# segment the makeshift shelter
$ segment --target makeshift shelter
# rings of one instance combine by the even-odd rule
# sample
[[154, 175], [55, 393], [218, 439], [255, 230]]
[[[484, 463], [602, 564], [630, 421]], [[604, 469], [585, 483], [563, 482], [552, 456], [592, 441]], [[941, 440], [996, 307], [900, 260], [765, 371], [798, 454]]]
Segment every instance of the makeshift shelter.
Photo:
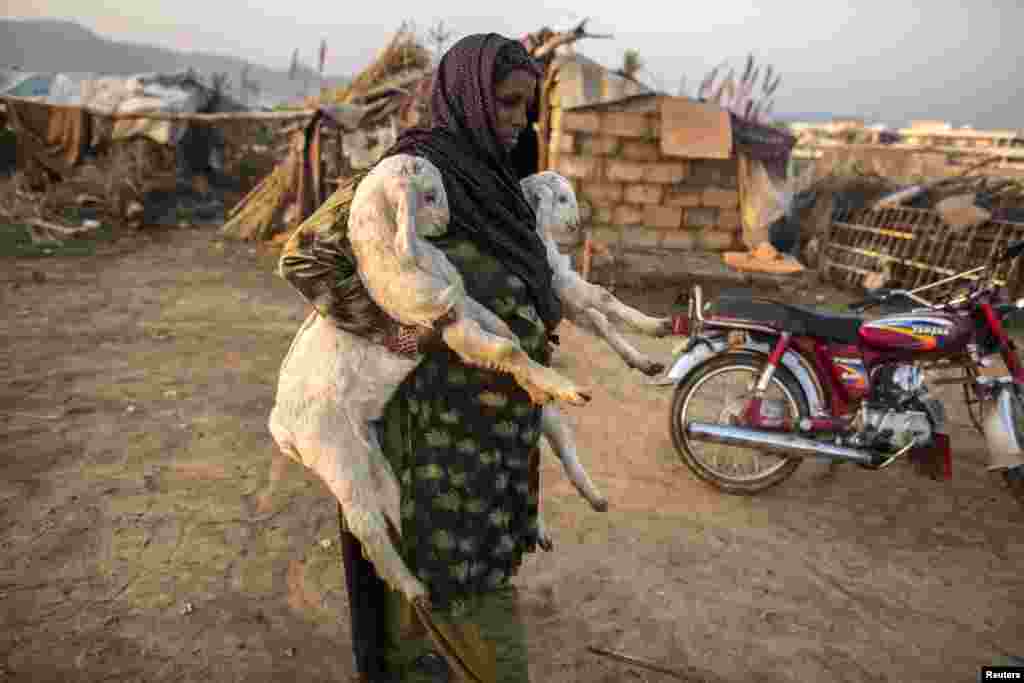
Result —
[[336, 180], [326, 178], [323, 130], [325, 126], [335, 131], [336, 164], [341, 178], [372, 165], [397, 136], [400, 118], [411, 110], [419, 84], [423, 82], [430, 62], [430, 52], [421, 45], [413, 32], [402, 26], [371, 63], [348, 86], [323, 94], [307, 121], [289, 129], [290, 140], [287, 154], [270, 175], [232, 209], [221, 232], [242, 239], [284, 239], [326, 199]]
[[[612, 254], [617, 273], [597, 274], [603, 278], [619, 275], [643, 279], [677, 281], [688, 276], [687, 252], [700, 251], [721, 252], [747, 245], [751, 249], [764, 239], [754, 232], [767, 225], [757, 207], [769, 205], [764, 195], [775, 190], [770, 183], [759, 182], [757, 176], [783, 176], [795, 138], [769, 126], [748, 122], [717, 105], [647, 92], [617, 100], [568, 108], [549, 106], [545, 166], [570, 178], [582, 206], [590, 243]], [[557, 235], [560, 244], [569, 249], [580, 246], [580, 236]], [[568, 90], [557, 89], [559, 104]]]
[[126, 76], [107, 76], [85, 73], [30, 74], [9, 70], [0, 75], [0, 97], [5, 105], [8, 119], [18, 138], [18, 166], [31, 171], [33, 167], [44, 167], [52, 176], [66, 177], [89, 150], [113, 142], [141, 137], [175, 149], [180, 175], [193, 171], [220, 170], [223, 162], [223, 140], [213, 132], [183, 121], [116, 118], [121, 114], [152, 112], [180, 114], [240, 112], [246, 109], [231, 98], [204, 85], [190, 72], [165, 74], [151, 73]]

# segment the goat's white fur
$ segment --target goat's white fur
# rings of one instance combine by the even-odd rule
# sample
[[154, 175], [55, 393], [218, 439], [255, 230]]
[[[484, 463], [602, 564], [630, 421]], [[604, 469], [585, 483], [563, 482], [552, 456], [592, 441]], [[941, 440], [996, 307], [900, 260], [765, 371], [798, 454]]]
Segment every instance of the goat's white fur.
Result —
[[[269, 429], [281, 452], [317, 473], [340, 503], [348, 526], [383, 579], [413, 602], [427, 599], [426, 589], [404, 564], [393, 545], [401, 530], [399, 485], [380, 448], [373, 425], [402, 381], [418, 365], [419, 359], [404, 359], [375, 344], [344, 331], [314, 311], [299, 330], [282, 364], [275, 404], [269, 419]], [[400, 155], [382, 161], [361, 181], [350, 208], [349, 233], [360, 276], [374, 300], [389, 315], [402, 323], [429, 326], [454, 307], [457, 319], [442, 329], [442, 340], [468, 363], [510, 371], [535, 399], [541, 402], [554, 398], [580, 403], [586, 398], [565, 377], [528, 359], [505, 322], [466, 295], [459, 274], [442, 252], [419, 236], [444, 232], [448, 219], [448, 207], [439, 171], [424, 159]], [[542, 430], [575, 486], [596, 510], [606, 510], [608, 505], [579, 464], [572, 438], [553, 404], [542, 408]], [[541, 520], [540, 544], [549, 550], [552, 545]]]

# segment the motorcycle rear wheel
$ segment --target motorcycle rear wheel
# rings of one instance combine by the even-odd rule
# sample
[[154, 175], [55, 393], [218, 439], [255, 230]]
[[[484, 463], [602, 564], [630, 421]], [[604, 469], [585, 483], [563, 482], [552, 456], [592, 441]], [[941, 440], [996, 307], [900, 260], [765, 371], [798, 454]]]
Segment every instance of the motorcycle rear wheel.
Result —
[[[793, 474], [802, 462], [802, 457], [781, 457], [769, 454], [757, 456], [778, 461], [765, 472], [750, 476], [732, 476], [711, 465], [698, 451], [709, 446], [754, 454], [756, 450], [733, 446], [721, 446], [689, 439], [686, 433], [686, 423], [699, 420], [691, 418], [696, 396], [713, 379], [730, 374], [742, 374], [748, 379], [747, 384], [751, 387], [761, 373], [764, 359], [748, 353], [728, 353], [711, 360], [699, 367], [685, 380], [676, 386], [670, 410], [670, 431], [675, 449], [681, 460], [698, 478], [725, 493], [737, 495], [754, 495], [783, 482]], [[796, 379], [786, 367], [780, 365], [774, 373], [767, 393], [768, 398], [782, 397], [787, 409], [789, 419], [795, 423], [809, 415], [808, 401]]]

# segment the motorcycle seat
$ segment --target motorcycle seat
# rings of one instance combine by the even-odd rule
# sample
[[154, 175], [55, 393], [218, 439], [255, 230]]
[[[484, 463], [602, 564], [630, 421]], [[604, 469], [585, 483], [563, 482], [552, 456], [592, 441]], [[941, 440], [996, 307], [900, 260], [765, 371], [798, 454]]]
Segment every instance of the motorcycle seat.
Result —
[[713, 316], [730, 318], [763, 324], [784, 331], [789, 331], [795, 336], [808, 336], [821, 338], [833, 342], [847, 344], [856, 344], [859, 340], [858, 332], [865, 320], [860, 315], [840, 314], [797, 305], [784, 303], [755, 296], [742, 296], [723, 294], [713, 299], [710, 304], [708, 313]]

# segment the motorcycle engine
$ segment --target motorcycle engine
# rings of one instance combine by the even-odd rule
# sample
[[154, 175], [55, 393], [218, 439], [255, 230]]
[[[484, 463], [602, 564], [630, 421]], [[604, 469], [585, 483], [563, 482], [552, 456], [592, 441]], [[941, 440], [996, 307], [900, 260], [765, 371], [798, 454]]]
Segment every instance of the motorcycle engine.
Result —
[[923, 373], [918, 366], [907, 364], [889, 364], [877, 368], [872, 375], [872, 394], [862, 405], [861, 413], [862, 425], [861, 440], [867, 444], [885, 451], [896, 451], [915, 442], [919, 446], [929, 445], [934, 434], [943, 430], [945, 422], [942, 403], [928, 396]]

